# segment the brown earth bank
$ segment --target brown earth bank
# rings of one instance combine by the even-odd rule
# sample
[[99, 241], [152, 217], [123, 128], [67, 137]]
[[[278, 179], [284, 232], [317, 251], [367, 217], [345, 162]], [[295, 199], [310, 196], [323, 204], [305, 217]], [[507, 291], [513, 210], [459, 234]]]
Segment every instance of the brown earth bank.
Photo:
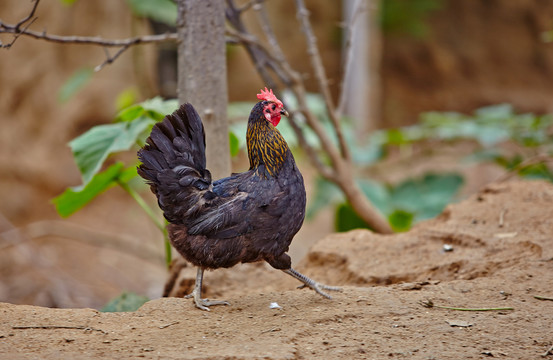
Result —
[[[92, 309], [55, 309], [24, 305], [0, 304], [0, 357], [8, 359], [88, 359], [92, 358], [213, 359], [372, 359], [395, 358], [430, 359], [476, 359], [489, 358], [524, 359], [553, 358], [553, 353], [547, 353], [553, 344], [553, 289], [553, 184], [539, 181], [526, 182], [517, 181], [491, 184], [461, 203], [449, 206], [440, 217], [420, 224], [407, 233], [383, 236], [360, 230], [328, 236], [315, 244], [298, 266], [300, 270], [320, 281], [343, 286], [343, 293], [333, 293], [333, 300], [327, 300], [308, 290], [294, 290], [296, 283], [279, 272], [260, 265], [241, 266], [231, 271], [216, 271], [208, 273], [205, 280], [208, 294], [229, 299], [230, 306], [214, 307], [209, 313], [195, 309], [190, 299], [164, 298], [150, 301], [133, 313], [102, 313]], [[475, 309], [492, 308], [496, 310], [464, 311], [444, 309], [437, 306], [446, 306]], [[435, 305], [431, 308], [422, 305], [429, 302]], [[270, 308], [275, 301], [281, 308]]]

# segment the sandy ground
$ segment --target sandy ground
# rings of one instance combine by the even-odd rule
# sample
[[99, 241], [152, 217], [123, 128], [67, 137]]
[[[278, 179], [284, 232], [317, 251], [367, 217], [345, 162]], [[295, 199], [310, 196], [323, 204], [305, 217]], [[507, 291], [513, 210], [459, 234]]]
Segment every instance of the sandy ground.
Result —
[[[308, 289], [296, 290], [294, 280], [263, 265], [239, 266], [231, 272], [209, 272], [204, 279], [208, 296], [224, 297], [232, 305], [215, 307], [209, 313], [195, 309], [190, 300], [172, 297], [150, 301], [134, 313], [102, 313], [92, 309], [58, 309], [0, 303], [0, 359], [88, 359], [107, 358], [130, 359], [140, 358], [163, 359], [366, 359], [410, 358], [415, 359], [476, 359], [489, 358], [522, 359], [553, 358], [553, 350], [547, 355], [553, 343], [553, 185], [544, 182], [516, 182], [490, 185], [461, 203], [449, 206], [439, 218], [418, 225], [409, 232], [390, 236], [380, 236], [362, 230], [328, 236], [315, 244], [297, 268], [321, 282], [343, 286], [343, 292], [335, 293], [332, 300], [324, 299]], [[503, 308], [503, 310], [475, 311], [448, 310], [436, 306], [470, 308]], [[430, 301], [435, 305], [432, 309], [421, 305]], [[282, 308], [269, 308], [274, 301]], [[445, 251], [444, 245], [449, 245], [452, 251]], [[183, 273], [194, 271], [188, 267]]]

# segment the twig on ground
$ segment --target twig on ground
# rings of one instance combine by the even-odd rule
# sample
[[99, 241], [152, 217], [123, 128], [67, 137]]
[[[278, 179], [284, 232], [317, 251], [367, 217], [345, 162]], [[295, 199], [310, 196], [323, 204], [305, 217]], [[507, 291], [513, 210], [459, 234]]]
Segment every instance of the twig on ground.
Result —
[[498, 225], [499, 227], [503, 227], [504, 225], [504, 217], [507, 211], [507, 209], [502, 209], [502, 211], [500, 213], [499, 217], [499, 221]]
[[540, 356], [545, 357], [549, 355], [549, 354], [553, 354], [553, 345], [550, 347], [549, 347], [547, 351], [543, 354]]
[[485, 308], [468, 308], [454, 307], [435, 305], [431, 299], [424, 301], [420, 301], [419, 304], [427, 308], [438, 308], [451, 310], [464, 311], [497, 311], [510, 310], [514, 310], [514, 308], [510, 307]]
[[173, 325], [181, 323], [179, 321], [175, 321], [164, 325], [159, 326], [159, 329], [164, 329], [168, 327]]
[[105, 334], [107, 334], [107, 332], [103, 330], [89, 327], [87, 326], [70, 326], [48, 325], [31, 325], [29, 326], [12, 326], [12, 329], [16, 330], [33, 329], [72, 329], [90, 331], [96, 331], [101, 332]]
[[549, 297], [540, 296], [538, 295], [534, 295], [534, 299], [535, 298], [539, 300], [546, 300], [553, 301], [553, 298]]

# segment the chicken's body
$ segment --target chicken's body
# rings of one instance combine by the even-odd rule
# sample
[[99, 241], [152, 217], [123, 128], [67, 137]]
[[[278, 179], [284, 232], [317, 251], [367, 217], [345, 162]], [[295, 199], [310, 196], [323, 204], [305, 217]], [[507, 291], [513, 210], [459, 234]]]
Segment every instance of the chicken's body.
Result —
[[210, 302], [200, 298], [203, 270], [231, 267], [237, 264], [266, 260], [272, 267], [285, 271], [327, 297], [320, 289], [335, 289], [318, 284], [291, 269], [291, 259], [286, 253], [293, 238], [302, 225], [305, 215], [306, 195], [302, 176], [286, 143], [281, 134], [271, 122], [280, 120], [280, 114], [264, 115], [272, 104], [267, 101], [261, 101], [254, 106], [248, 120], [247, 143], [250, 166], [248, 171], [212, 182], [210, 173], [205, 168], [205, 135], [201, 120], [191, 104], [185, 104], [154, 127], [145, 147], [139, 151], [139, 157], [142, 162], [137, 172], [148, 181], [169, 224], [168, 233], [172, 244], [183, 257], [199, 268], [194, 295], [197, 306], [205, 310], [210, 306], [226, 302]]

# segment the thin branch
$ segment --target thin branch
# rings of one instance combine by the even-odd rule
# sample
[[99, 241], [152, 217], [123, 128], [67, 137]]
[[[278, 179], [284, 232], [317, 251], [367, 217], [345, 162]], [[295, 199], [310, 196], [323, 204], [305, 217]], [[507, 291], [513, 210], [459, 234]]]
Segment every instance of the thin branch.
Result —
[[[177, 33], [170, 33], [151, 35], [138, 36], [124, 39], [115, 39], [111, 40], [100, 37], [76, 36], [67, 36], [53, 35], [49, 34], [45, 31], [41, 32], [24, 29], [16, 29], [16, 25], [5, 24], [0, 22], [0, 33], [9, 33], [31, 37], [37, 39], [58, 43], [73, 44], [84, 44], [101, 46], [106, 47], [128, 47], [136, 45], [143, 44], [166, 42], [177, 42]], [[3, 47], [8, 47], [8, 45], [3, 45]]]
[[[40, 32], [29, 30], [30, 25], [37, 19], [33, 18], [40, 0], [34, 0], [33, 6], [29, 14], [14, 25], [4, 23], [0, 21], [0, 33], [14, 34], [13, 40], [7, 44], [0, 44], [0, 48], [4, 48], [8, 49], [12, 47], [16, 40], [21, 36], [25, 36], [47, 41], [52, 42], [68, 44], [84, 44], [102, 46], [106, 49], [108, 47], [119, 47], [118, 51], [111, 57], [106, 51], [106, 60], [95, 68], [95, 72], [101, 70], [104, 66], [112, 63], [124, 52], [132, 46], [140, 44], [165, 42], [172, 41], [177, 41], [177, 33], [171, 33], [140, 36], [124, 39], [110, 40], [99, 37], [73, 36], [63, 36], [46, 34], [46, 31]], [[25, 23], [27, 24], [22, 28]]]
[[[325, 101], [328, 110], [339, 141], [341, 150], [336, 147], [319, 121], [309, 109], [307, 105], [306, 90], [301, 77], [294, 71], [286, 60], [263, 12], [262, 5], [257, 4], [253, 7], [258, 11], [262, 29], [271, 45], [270, 49], [258, 41], [257, 38], [248, 33], [240, 17], [241, 13], [235, 8], [233, 0], [227, 0], [228, 5], [226, 15], [233, 30], [228, 29], [227, 34], [236, 39], [244, 45], [264, 82], [274, 88], [274, 81], [269, 69], [273, 70], [280, 80], [294, 93], [298, 103], [298, 111], [304, 116], [307, 126], [311, 128], [319, 140], [321, 147], [321, 152], [308, 144], [301, 128], [298, 124], [294, 114], [289, 120], [298, 138], [301, 146], [305, 149], [310, 160], [322, 176], [340, 187], [355, 210], [375, 231], [382, 233], [393, 233], [390, 225], [366, 198], [353, 178], [353, 170], [349, 151], [342, 134], [332, 102]], [[318, 72], [318, 80], [328, 91], [327, 81], [323, 70]], [[321, 157], [321, 153], [326, 154], [330, 160], [330, 165], [326, 165]], [[317, 59], [321, 70], [322, 64], [317, 51], [313, 58]], [[330, 99], [329, 90], [326, 99]], [[308, 23], [308, 19], [304, 16], [304, 20]], [[312, 42], [315, 49], [316, 45]]]
[[[20, 30], [20, 27], [28, 21], [34, 16], [36, 9], [38, 6], [40, 0], [33, 0], [34, 4], [30, 12], [25, 18], [21, 19], [18, 23], [14, 25], [14, 30], [15, 28], [16, 32], [12, 41], [8, 44], [4, 45], [0, 43], [0, 47], [3, 48], [7, 48], [9, 49], [13, 45], [20, 35], [22, 31], [26, 31], [31, 24], [36, 20], [36, 18], [32, 19], [23, 29], [24, 30]], [[0, 20], [0, 30], [3, 26], [3, 24]]]
[[315, 74], [319, 87], [319, 89], [325, 101], [329, 115], [334, 127], [339, 143], [341, 154], [347, 161], [351, 161], [351, 155], [343, 134], [329, 88], [327, 79], [321, 57], [316, 44], [316, 38], [312, 30], [309, 20], [309, 12], [306, 8], [303, 0], [296, 0], [297, 10], [297, 16], [300, 22], [302, 30], [306, 37], [308, 52]]

